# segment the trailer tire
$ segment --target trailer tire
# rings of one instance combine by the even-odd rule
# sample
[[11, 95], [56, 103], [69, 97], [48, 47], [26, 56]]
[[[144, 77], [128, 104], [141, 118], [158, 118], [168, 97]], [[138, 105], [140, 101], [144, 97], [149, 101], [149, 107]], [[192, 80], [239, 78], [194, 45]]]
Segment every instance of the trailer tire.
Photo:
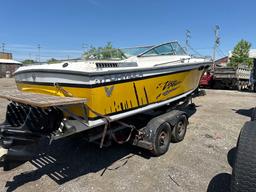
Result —
[[151, 134], [151, 140], [153, 148], [151, 151], [151, 152], [154, 156], [158, 156], [162, 155], [168, 151], [170, 143], [171, 137], [170, 129], [170, 125], [166, 122], [167, 123], [164, 123], [159, 126], [152, 126], [150, 130]]
[[184, 138], [187, 130], [188, 120], [186, 116], [187, 115], [181, 115], [172, 130], [171, 141], [175, 143], [182, 141]]
[[250, 121], [251, 122], [246, 122], [240, 133], [240, 134], [237, 145], [237, 151], [236, 158], [234, 163], [231, 181], [231, 192], [240, 192], [244, 191], [248, 192], [252, 192], [256, 191], [256, 168], [255, 170], [256, 164], [256, 131], [256, 122]]

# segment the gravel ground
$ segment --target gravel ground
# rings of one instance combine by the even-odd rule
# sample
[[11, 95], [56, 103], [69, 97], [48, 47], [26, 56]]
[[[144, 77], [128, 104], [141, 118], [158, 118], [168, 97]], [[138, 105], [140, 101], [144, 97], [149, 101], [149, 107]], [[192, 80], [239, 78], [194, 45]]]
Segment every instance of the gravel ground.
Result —
[[[144, 191], [201, 192], [211, 192], [228, 191], [231, 169], [227, 159], [232, 160], [233, 151], [240, 130], [244, 122], [250, 119], [251, 108], [256, 105], [256, 95], [252, 93], [245, 93], [234, 91], [207, 90], [207, 95], [194, 99], [197, 109], [196, 113], [189, 119], [190, 123], [188, 127], [188, 131], [184, 141], [171, 145], [169, 151], [164, 155], [160, 157], [150, 157], [147, 152], [141, 149], [127, 145], [115, 145], [109, 148], [100, 150], [96, 145], [89, 144], [80, 139], [69, 138], [52, 144], [49, 149], [42, 143], [39, 157], [18, 167], [11, 171], [4, 172], [0, 169], [0, 190], [7, 191], [37, 192], [54, 191], [58, 192], [113, 191]], [[0, 90], [11, 89], [15, 87], [13, 79], [0, 79]], [[3, 121], [5, 114], [6, 101], [0, 99], [0, 119]]]

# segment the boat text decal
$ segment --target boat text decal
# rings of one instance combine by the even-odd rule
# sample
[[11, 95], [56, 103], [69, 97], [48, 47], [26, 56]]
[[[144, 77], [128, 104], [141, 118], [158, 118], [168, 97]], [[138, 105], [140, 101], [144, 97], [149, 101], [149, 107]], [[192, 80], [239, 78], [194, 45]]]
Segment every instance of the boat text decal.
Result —
[[174, 80], [172, 81], [167, 81], [163, 83], [159, 83], [157, 87], [158, 91], [160, 88], [161, 93], [155, 98], [157, 99], [161, 96], [166, 96], [170, 93], [174, 91], [179, 88], [179, 87], [182, 82], [183, 81]]
[[133, 73], [128, 73], [118, 74], [110, 75], [106, 75], [102, 78], [96, 78], [95, 80], [96, 84], [101, 84], [103, 83], [112, 82], [126, 80], [139, 78], [143, 77], [143, 74], [140, 72], [135, 72]]

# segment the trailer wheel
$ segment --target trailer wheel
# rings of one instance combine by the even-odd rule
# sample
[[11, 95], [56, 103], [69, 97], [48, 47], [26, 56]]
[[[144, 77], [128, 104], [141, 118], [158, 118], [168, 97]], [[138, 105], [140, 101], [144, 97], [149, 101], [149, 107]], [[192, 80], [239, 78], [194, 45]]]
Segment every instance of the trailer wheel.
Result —
[[231, 192], [241, 192], [243, 191], [252, 192], [256, 191], [256, 168], [255, 170], [256, 164], [256, 131], [256, 123], [251, 121], [252, 122], [246, 122], [240, 133], [240, 134], [237, 145], [237, 152], [235, 162], [233, 168], [231, 183]]
[[185, 115], [181, 115], [179, 118], [178, 122], [175, 125], [172, 130], [172, 132], [171, 141], [175, 143], [178, 142], [182, 141], [184, 138], [186, 133], [188, 122], [188, 120], [186, 116]]
[[168, 123], [164, 123], [157, 127], [151, 127], [151, 130], [148, 130], [152, 133], [151, 138], [152, 141], [151, 141], [153, 145], [153, 149], [151, 151], [152, 154], [156, 156], [159, 156], [167, 152], [169, 148], [171, 136], [170, 131], [170, 127]]

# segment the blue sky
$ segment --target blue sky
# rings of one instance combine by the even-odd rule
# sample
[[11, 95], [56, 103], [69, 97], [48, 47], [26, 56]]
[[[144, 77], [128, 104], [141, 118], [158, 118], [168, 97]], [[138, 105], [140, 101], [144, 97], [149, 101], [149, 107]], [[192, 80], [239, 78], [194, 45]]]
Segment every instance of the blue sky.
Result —
[[193, 48], [205, 55], [211, 55], [211, 49], [213, 46], [214, 35], [213, 30], [217, 23], [220, 27], [221, 45], [218, 57], [223, 55], [221, 51], [225, 53], [232, 49], [236, 42], [242, 38], [251, 42], [254, 48], [256, 45], [256, 31], [255, 22], [256, 16], [255, 12], [256, 0], [153, 0], [68, 0], [0, 0], [0, 43], [4, 42], [6, 44], [5, 49], [13, 52], [15, 58], [19, 60], [26, 58], [30, 58], [34, 59], [38, 56], [37, 45], [41, 44], [41, 59], [45, 60], [51, 57], [60, 58], [75, 57], [79, 57], [82, 51], [82, 44], [101, 46], [110, 41], [116, 47], [127, 47], [141, 45], [155, 44], [172, 40], [177, 40], [184, 44], [185, 38], [185, 30], [189, 28], [192, 37], [190, 43]]

